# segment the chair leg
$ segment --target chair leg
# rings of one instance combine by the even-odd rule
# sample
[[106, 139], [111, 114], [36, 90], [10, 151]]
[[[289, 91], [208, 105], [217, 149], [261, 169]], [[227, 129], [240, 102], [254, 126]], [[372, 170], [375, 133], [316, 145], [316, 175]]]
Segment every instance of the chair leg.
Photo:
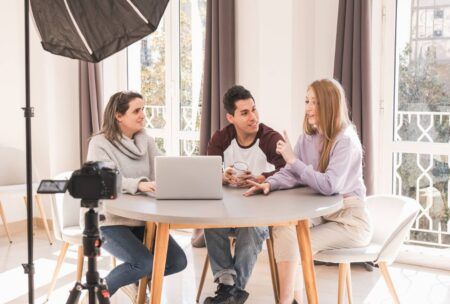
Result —
[[345, 263], [340, 263], [339, 266], [339, 270], [338, 289], [338, 304], [343, 304], [344, 300], [345, 292], [345, 282], [347, 274], [347, 267]]
[[50, 285], [47, 295], [47, 303], [55, 286], [58, 275], [68, 249], [69, 245], [68, 241], [67, 243], [66, 241], [62, 246], [58, 257], [57, 264], [54, 271]]
[[347, 267], [346, 283], [347, 291], [348, 303], [351, 304], [352, 304], [352, 288], [351, 271], [351, 264], [349, 263], [348, 262]]
[[269, 262], [272, 281], [273, 292], [274, 294], [275, 303], [279, 303], [279, 295], [280, 295], [278, 283], [278, 274], [276, 266], [276, 261], [275, 261], [273, 245], [271, 238], [270, 237], [266, 239], [266, 244], [269, 257]]
[[6, 219], [4, 212], [4, 211], [1, 201], [0, 203], [0, 214], [3, 224], [5, 231], [10, 243], [12, 243], [12, 241], [8, 227]]
[[84, 256], [84, 252], [83, 247], [81, 244], [79, 247], [78, 245], [78, 250], [77, 267], [76, 282], [81, 282], [83, 272]]
[[387, 285], [392, 297], [394, 301], [394, 303], [399, 304], [400, 302], [389, 273], [387, 266], [385, 262], [379, 262], [378, 264], [382, 275]]
[[50, 245], [53, 243], [50, 231], [48, 225], [47, 220], [44, 209], [41, 202], [40, 197], [37, 195], [34, 196], [36, 204], [39, 210], [44, 226]]
[[208, 255], [206, 255], [203, 267], [202, 273], [199, 284], [196, 299], [196, 303], [199, 303], [200, 298], [204, 284], [205, 280], [209, 265], [209, 259]]

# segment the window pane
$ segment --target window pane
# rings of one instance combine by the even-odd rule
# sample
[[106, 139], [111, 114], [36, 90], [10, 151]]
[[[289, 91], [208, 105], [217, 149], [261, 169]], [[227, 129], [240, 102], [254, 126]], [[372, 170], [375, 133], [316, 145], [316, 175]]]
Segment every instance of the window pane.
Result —
[[[141, 92], [146, 102], [146, 112], [147, 128], [153, 130], [164, 129], [167, 123], [166, 94], [166, 88], [165, 84], [166, 70], [165, 37], [164, 19], [162, 19], [156, 31], [140, 41], [141, 45], [140, 55], [141, 69]], [[165, 151], [163, 138], [155, 136], [156, 143], [161, 150]]]
[[449, 208], [450, 204], [448, 193], [450, 173], [449, 160], [447, 155], [416, 154], [412, 153], [394, 153], [394, 164], [395, 168], [394, 189], [395, 194], [404, 195], [415, 199], [421, 204], [421, 209], [417, 218], [411, 230], [410, 238], [410, 242], [426, 244], [442, 247], [450, 247], [450, 233], [449, 220], [450, 212]]
[[439, 6], [433, 1], [419, 1], [419, 6], [412, 7], [412, 1], [397, 1], [398, 6], [397, 17], [397, 42], [398, 78], [395, 107], [395, 119], [394, 141], [410, 141], [448, 143], [450, 139], [450, 86], [446, 85], [450, 82], [450, 0], [439, 1]]
[[197, 140], [191, 140], [185, 139], [187, 140], [180, 140], [179, 142], [180, 156], [186, 156], [199, 155], [199, 141]]
[[[421, 209], [410, 233], [410, 242], [440, 247], [450, 247], [449, 212], [449, 182], [450, 172], [448, 151], [450, 151], [450, 145], [437, 145], [433, 143], [450, 143], [450, 72], [450, 0], [427, 0], [411, 1], [397, 0], [396, 62], [397, 61], [396, 88], [394, 104], [394, 130], [393, 139], [403, 148], [403, 152], [393, 151], [394, 193], [411, 197], [419, 202]], [[420, 147], [430, 148], [430, 154], [419, 154], [412, 148], [408, 151], [400, 142], [421, 142]]]
[[[200, 126], [201, 108], [202, 84], [204, 53], [204, 49], [206, 13], [206, 0], [180, 0], [180, 7], [180, 75], [180, 131], [199, 131]], [[180, 155], [184, 150], [180, 148]]]

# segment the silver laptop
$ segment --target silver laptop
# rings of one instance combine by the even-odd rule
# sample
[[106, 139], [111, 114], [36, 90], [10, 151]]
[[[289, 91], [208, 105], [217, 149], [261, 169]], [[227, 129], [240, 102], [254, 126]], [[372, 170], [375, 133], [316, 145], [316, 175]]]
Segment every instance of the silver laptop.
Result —
[[222, 199], [222, 158], [219, 156], [182, 156], [178, 157], [164, 156], [159, 156], [155, 158], [155, 171], [156, 191], [155, 195], [157, 199]]

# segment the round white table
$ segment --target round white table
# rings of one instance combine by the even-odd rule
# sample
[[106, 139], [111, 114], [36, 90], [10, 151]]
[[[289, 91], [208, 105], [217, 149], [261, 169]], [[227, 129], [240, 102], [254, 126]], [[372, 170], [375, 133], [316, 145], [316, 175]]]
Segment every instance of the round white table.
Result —
[[[305, 187], [272, 192], [267, 195], [256, 195], [248, 197], [243, 196], [244, 189], [224, 187], [223, 200], [158, 200], [152, 197], [144, 195], [120, 195], [117, 200], [103, 202], [107, 212], [129, 218], [137, 219], [147, 222], [147, 236], [146, 243], [150, 250], [156, 225], [156, 238], [154, 252], [154, 261], [151, 284], [151, 304], [160, 303], [164, 270], [167, 253], [169, 234], [169, 229], [184, 228], [206, 228], [296, 225], [306, 291], [309, 303], [318, 303], [314, 269], [309, 233], [309, 219], [336, 212], [343, 207], [343, 199], [341, 195], [325, 196], [315, 193], [312, 189]], [[141, 284], [139, 300], [143, 301], [144, 297], [142, 292], [145, 285]]]

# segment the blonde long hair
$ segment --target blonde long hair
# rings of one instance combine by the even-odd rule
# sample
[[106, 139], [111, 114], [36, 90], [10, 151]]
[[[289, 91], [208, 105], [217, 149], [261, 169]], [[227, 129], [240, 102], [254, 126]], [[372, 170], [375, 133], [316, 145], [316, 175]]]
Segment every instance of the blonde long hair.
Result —
[[324, 79], [320, 80], [316, 80], [307, 87], [313, 91], [316, 97], [317, 106], [317, 110], [319, 118], [319, 126], [314, 126], [309, 123], [305, 112], [305, 115], [303, 124], [304, 132], [309, 135], [317, 134], [321, 130], [323, 137], [323, 145], [319, 160], [318, 169], [321, 172], [325, 172], [326, 168], [328, 167], [330, 154], [337, 135], [342, 130], [348, 126], [353, 126], [349, 118], [347, 105], [344, 91], [339, 82], [333, 79]]

